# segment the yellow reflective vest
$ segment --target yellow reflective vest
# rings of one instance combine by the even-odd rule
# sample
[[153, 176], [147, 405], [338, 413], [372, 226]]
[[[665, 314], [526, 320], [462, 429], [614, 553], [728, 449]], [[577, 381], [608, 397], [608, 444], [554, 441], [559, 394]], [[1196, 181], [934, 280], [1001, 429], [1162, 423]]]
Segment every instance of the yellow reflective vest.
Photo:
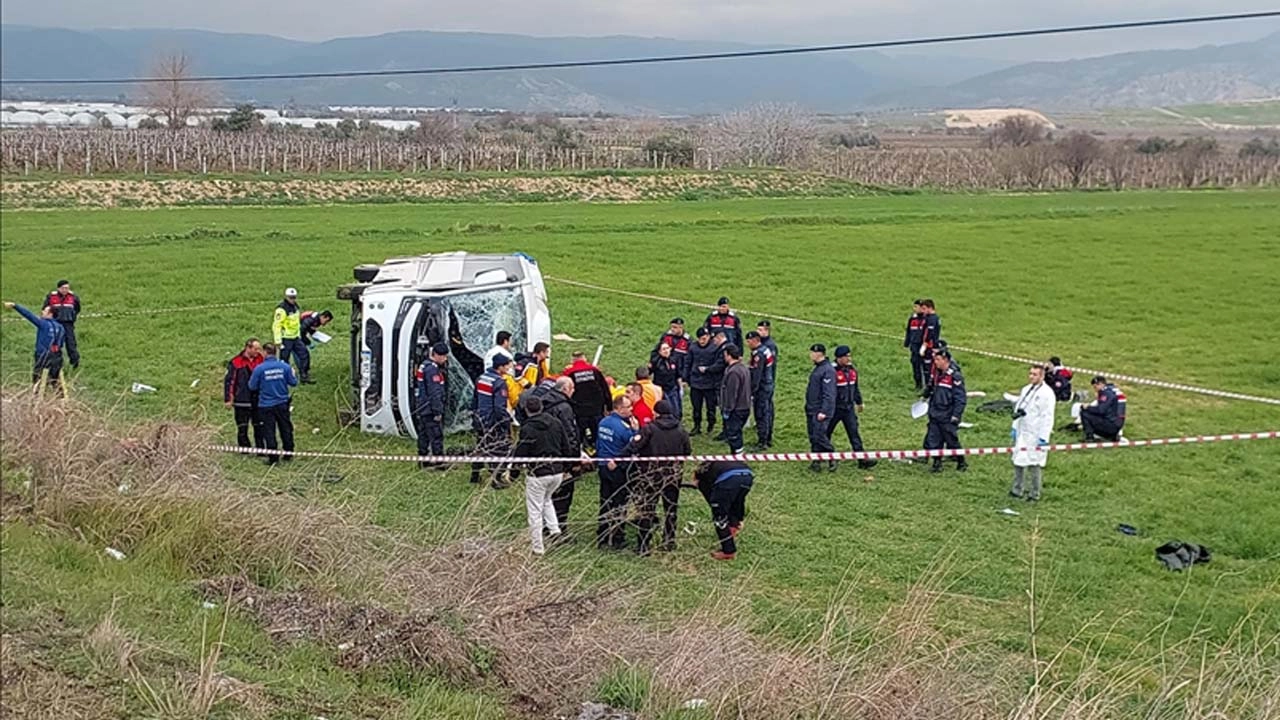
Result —
[[296, 304], [291, 304], [286, 301], [282, 301], [275, 310], [272, 326], [274, 341], [277, 346], [285, 339], [296, 339], [300, 337], [300, 307]]

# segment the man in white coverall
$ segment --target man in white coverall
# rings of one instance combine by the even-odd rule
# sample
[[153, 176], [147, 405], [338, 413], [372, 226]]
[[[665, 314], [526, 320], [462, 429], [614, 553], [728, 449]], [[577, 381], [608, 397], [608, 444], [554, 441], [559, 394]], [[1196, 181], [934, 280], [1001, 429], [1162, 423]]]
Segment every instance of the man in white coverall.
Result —
[[1024, 497], [1024, 477], [1029, 474], [1029, 485], [1025, 497], [1029, 502], [1039, 501], [1042, 484], [1042, 471], [1047, 459], [1047, 447], [1053, 427], [1056, 400], [1053, 390], [1044, 383], [1045, 369], [1040, 366], [1032, 366], [1029, 371], [1029, 384], [1022, 388], [1014, 408], [1012, 427], [1014, 478], [1010, 496], [1020, 499]]

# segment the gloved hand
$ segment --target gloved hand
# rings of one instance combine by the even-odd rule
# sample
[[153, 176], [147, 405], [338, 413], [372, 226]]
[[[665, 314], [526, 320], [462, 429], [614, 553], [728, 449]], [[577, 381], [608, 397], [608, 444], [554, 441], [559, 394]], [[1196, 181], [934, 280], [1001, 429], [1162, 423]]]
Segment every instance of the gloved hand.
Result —
[[1010, 430], [1010, 435], [1011, 443], [1016, 442], [1017, 435], [1017, 431], [1013, 429]]
[[1040, 438], [1037, 443], [1037, 447], [1042, 448], [1047, 447], [1049, 443], [1047, 439]]
[[926, 350], [927, 350], [926, 346], [922, 345], [918, 353], [920, 357], [924, 357], [926, 354]]

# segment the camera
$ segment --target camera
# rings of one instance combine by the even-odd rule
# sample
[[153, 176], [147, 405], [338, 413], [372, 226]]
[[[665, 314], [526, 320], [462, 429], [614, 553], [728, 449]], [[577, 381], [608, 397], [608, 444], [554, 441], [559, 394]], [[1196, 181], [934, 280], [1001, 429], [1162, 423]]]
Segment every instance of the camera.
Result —
[[1013, 418], [1015, 420], [1020, 419], [1027, 415], [1027, 411], [1020, 408], [1014, 413]]

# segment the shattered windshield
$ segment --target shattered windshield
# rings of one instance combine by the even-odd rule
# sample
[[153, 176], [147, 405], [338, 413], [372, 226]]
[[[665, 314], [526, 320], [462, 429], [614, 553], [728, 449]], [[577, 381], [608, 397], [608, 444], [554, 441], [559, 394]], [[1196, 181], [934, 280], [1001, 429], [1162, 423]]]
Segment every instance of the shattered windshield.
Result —
[[[482, 358], [494, 344], [497, 333], [503, 330], [512, 333], [512, 349], [522, 353], [527, 347], [527, 323], [523, 295], [520, 288], [505, 287], [471, 293], [451, 296], [446, 299], [450, 310], [450, 335], [460, 335], [465, 348], [476, 358]], [[453, 432], [471, 429], [471, 406], [475, 379], [478, 375], [479, 363], [464, 362], [462, 358], [451, 358], [448, 368], [448, 415], [451, 419], [447, 431]]]

